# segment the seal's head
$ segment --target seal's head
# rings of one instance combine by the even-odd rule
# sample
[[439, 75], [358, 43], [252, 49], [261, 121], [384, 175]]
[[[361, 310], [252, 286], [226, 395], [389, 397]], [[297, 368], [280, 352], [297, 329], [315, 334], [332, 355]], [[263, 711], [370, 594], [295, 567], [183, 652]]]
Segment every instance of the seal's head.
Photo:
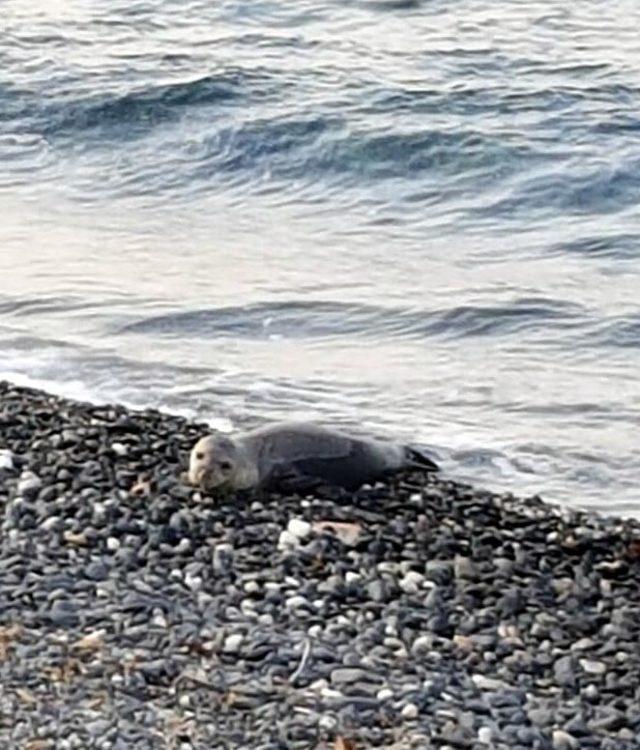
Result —
[[235, 478], [238, 465], [238, 453], [234, 442], [228, 437], [213, 434], [200, 439], [191, 451], [188, 480], [191, 485], [198, 486], [205, 491], [234, 488]]

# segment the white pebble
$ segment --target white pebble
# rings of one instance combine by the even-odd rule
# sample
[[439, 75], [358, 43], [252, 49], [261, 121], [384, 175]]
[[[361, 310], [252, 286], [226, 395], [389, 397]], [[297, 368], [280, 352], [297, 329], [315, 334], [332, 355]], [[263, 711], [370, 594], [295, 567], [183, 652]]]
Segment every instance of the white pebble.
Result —
[[403, 718], [411, 720], [417, 718], [419, 713], [418, 707], [412, 703], [407, 703], [403, 708], [401, 713], [402, 713]]
[[178, 702], [181, 707], [186, 708], [190, 707], [191, 703], [191, 700], [189, 694], [185, 693], [185, 694], [180, 695]]
[[308, 690], [314, 692], [320, 692], [324, 689], [328, 689], [328, 683], [326, 679], [321, 678], [309, 684]]
[[226, 653], [238, 653], [242, 644], [244, 640], [244, 636], [241, 634], [231, 634], [226, 637], [223, 646], [223, 651]]
[[108, 551], [117, 551], [120, 547], [120, 542], [118, 538], [112, 536], [107, 538], [106, 544]]
[[424, 576], [416, 571], [410, 571], [400, 580], [399, 584], [404, 592], [410, 594], [414, 594], [418, 592], [424, 580]]
[[199, 576], [192, 576], [188, 574], [185, 577], [185, 583], [190, 590], [194, 591], [199, 591], [202, 586], [202, 578]]
[[46, 519], [40, 524], [40, 528], [46, 531], [49, 531], [55, 528], [60, 521], [59, 517], [54, 515]]
[[562, 730], [557, 729], [553, 731], [552, 739], [554, 750], [577, 750], [580, 746], [579, 741], [572, 735]]
[[606, 665], [602, 662], [594, 660], [585, 659], [581, 659], [579, 662], [583, 670], [589, 674], [600, 675], [604, 674], [607, 670]]
[[12, 528], [14, 529], [9, 529], [7, 536], [10, 546], [16, 546], [19, 541], [21, 537], [21, 533], [18, 529]]
[[36, 492], [42, 487], [42, 482], [40, 478], [31, 471], [25, 471], [21, 476], [20, 480], [17, 485], [18, 494], [22, 495]]
[[391, 636], [383, 638], [383, 644], [386, 648], [391, 649], [402, 649], [404, 646], [403, 642], [396, 637]]
[[340, 691], [332, 689], [328, 687], [323, 687], [325, 688], [321, 688], [320, 693], [323, 698], [327, 700], [342, 700], [344, 696]]
[[252, 599], [244, 598], [240, 603], [240, 608], [243, 613], [253, 613], [255, 610], [255, 603]]
[[424, 635], [416, 638], [411, 647], [411, 652], [414, 654], [428, 653], [433, 647], [433, 637], [430, 635]]
[[345, 582], [348, 584], [356, 582], [360, 580], [361, 580], [361, 575], [358, 573], [354, 571], [347, 571], [345, 575]]
[[312, 531], [312, 527], [310, 523], [302, 519], [294, 518], [289, 521], [287, 528], [287, 531], [292, 535], [298, 539], [303, 539], [310, 535]]
[[325, 715], [321, 715], [318, 721], [318, 726], [322, 729], [329, 731], [334, 731], [337, 726], [337, 720], [332, 716], [324, 714]]
[[398, 573], [399, 567], [398, 563], [392, 562], [384, 561], [377, 564], [377, 570], [382, 573], [388, 573], [394, 575]]
[[165, 629], [168, 627], [168, 622], [161, 610], [152, 617], [151, 622], [152, 625]]
[[376, 696], [379, 701], [385, 701], [390, 700], [393, 696], [393, 691], [389, 688], [385, 687], [380, 689], [377, 693]]
[[493, 736], [493, 732], [491, 727], [485, 726], [478, 729], [478, 742], [485, 744], [491, 744]]
[[13, 454], [10, 450], [6, 449], [2, 449], [0, 452], [0, 469], [10, 470], [14, 468]]
[[191, 548], [191, 543], [189, 539], [185, 537], [181, 539], [179, 543], [176, 546], [174, 551], [178, 554], [182, 554], [188, 552]]
[[584, 692], [584, 697], [590, 700], [597, 700], [599, 696], [599, 690], [595, 684], [590, 684], [585, 687]]
[[575, 642], [571, 645], [571, 649], [576, 651], [581, 650], [588, 650], [592, 648], [596, 645], [594, 641], [590, 638], [585, 637]]
[[243, 587], [244, 591], [248, 594], [255, 594], [259, 593], [260, 589], [260, 585], [254, 580], [250, 580], [245, 583]]
[[284, 551], [294, 549], [299, 546], [299, 538], [287, 530], [283, 530], [280, 534], [277, 546], [279, 550]]
[[123, 457], [128, 454], [128, 450], [127, 446], [119, 442], [115, 442], [111, 444], [111, 450], [118, 456]]

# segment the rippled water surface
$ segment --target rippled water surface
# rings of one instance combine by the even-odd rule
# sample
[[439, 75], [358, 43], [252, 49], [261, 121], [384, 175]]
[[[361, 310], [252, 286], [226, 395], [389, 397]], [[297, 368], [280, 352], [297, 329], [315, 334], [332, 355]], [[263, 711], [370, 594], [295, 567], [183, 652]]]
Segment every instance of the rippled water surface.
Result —
[[451, 476], [585, 506], [633, 514], [640, 513], [640, 5], [636, 2], [503, 1], [373, 0], [350, 2], [115, 0], [111, 2], [4, 0], [0, 14], [0, 376], [76, 396], [177, 410], [225, 427], [277, 418], [311, 418], [343, 425], [355, 424], [431, 447]]

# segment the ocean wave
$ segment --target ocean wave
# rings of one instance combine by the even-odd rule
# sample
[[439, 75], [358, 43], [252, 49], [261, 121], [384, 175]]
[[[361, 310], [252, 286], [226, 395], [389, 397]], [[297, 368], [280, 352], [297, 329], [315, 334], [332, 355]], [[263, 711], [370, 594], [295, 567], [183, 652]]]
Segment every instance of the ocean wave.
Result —
[[102, 94], [85, 98], [77, 97], [59, 100], [43, 112], [43, 132], [49, 139], [61, 135], [80, 134], [84, 131], [100, 131], [101, 137], [126, 138], [144, 135], [157, 126], [175, 120], [182, 115], [185, 109], [223, 104], [246, 94], [246, 86], [251, 76], [242, 71], [231, 70], [193, 80], [169, 83], [161, 85], [147, 85], [123, 94]]
[[523, 219], [524, 214], [531, 218], [543, 215], [556, 215], [560, 212], [580, 216], [616, 213], [640, 203], [640, 157], [625, 159], [624, 164], [614, 165], [609, 160], [587, 170], [566, 168], [562, 171], [553, 171], [542, 175], [520, 180], [507, 197], [485, 205], [477, 212], [481, 215], [510, 221]]
[[565, 242], [555, 243], [548, 247], [547, 252], [550, 255], [562, 256], [568, 254], [573, 254], [590, 258], [611, 259], [637, 259], [640, 255], [640, 232], [615, 232], [606, 234], [581, 236]]
[[296, 338], [359, 337], [417, 339], [437, 336], [451, 338], [504, 335], [516, 332], [559, 330], [577, 327], [582, 323], [582, 311], [577, 306], [564, 302], [539, 298], [524, 298], [505, 305], [464, 305], [442, 310], [419, 310], [407, 308], [392, 308], [361, 304], [357, 305], [329, 301], [321, 302], [294, 301], [198, 310], [149, 317], [125, 324], [118, 329], [118, 333], [162, 335], [166, 336], [229, 337], [264, 339], [276, 337]]
[[631, 314], [618, 316], [609, 317], [599, 323], [596, 335], [598, 345], [602, 347], [611, 347], [627, 349], [636, 349], [640, 350], [640, 314]]

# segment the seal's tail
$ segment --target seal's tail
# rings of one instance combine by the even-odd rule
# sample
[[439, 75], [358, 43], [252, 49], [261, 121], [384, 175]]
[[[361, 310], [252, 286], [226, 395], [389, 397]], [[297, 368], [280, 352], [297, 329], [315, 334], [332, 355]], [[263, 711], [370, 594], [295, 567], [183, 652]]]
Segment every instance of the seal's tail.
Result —
[[437, 472], [440, 470], [438, 465], [420, 451], [410, 447], [405, 448], [406, 459], [408, 468], [413, 468], [428, 472]]

